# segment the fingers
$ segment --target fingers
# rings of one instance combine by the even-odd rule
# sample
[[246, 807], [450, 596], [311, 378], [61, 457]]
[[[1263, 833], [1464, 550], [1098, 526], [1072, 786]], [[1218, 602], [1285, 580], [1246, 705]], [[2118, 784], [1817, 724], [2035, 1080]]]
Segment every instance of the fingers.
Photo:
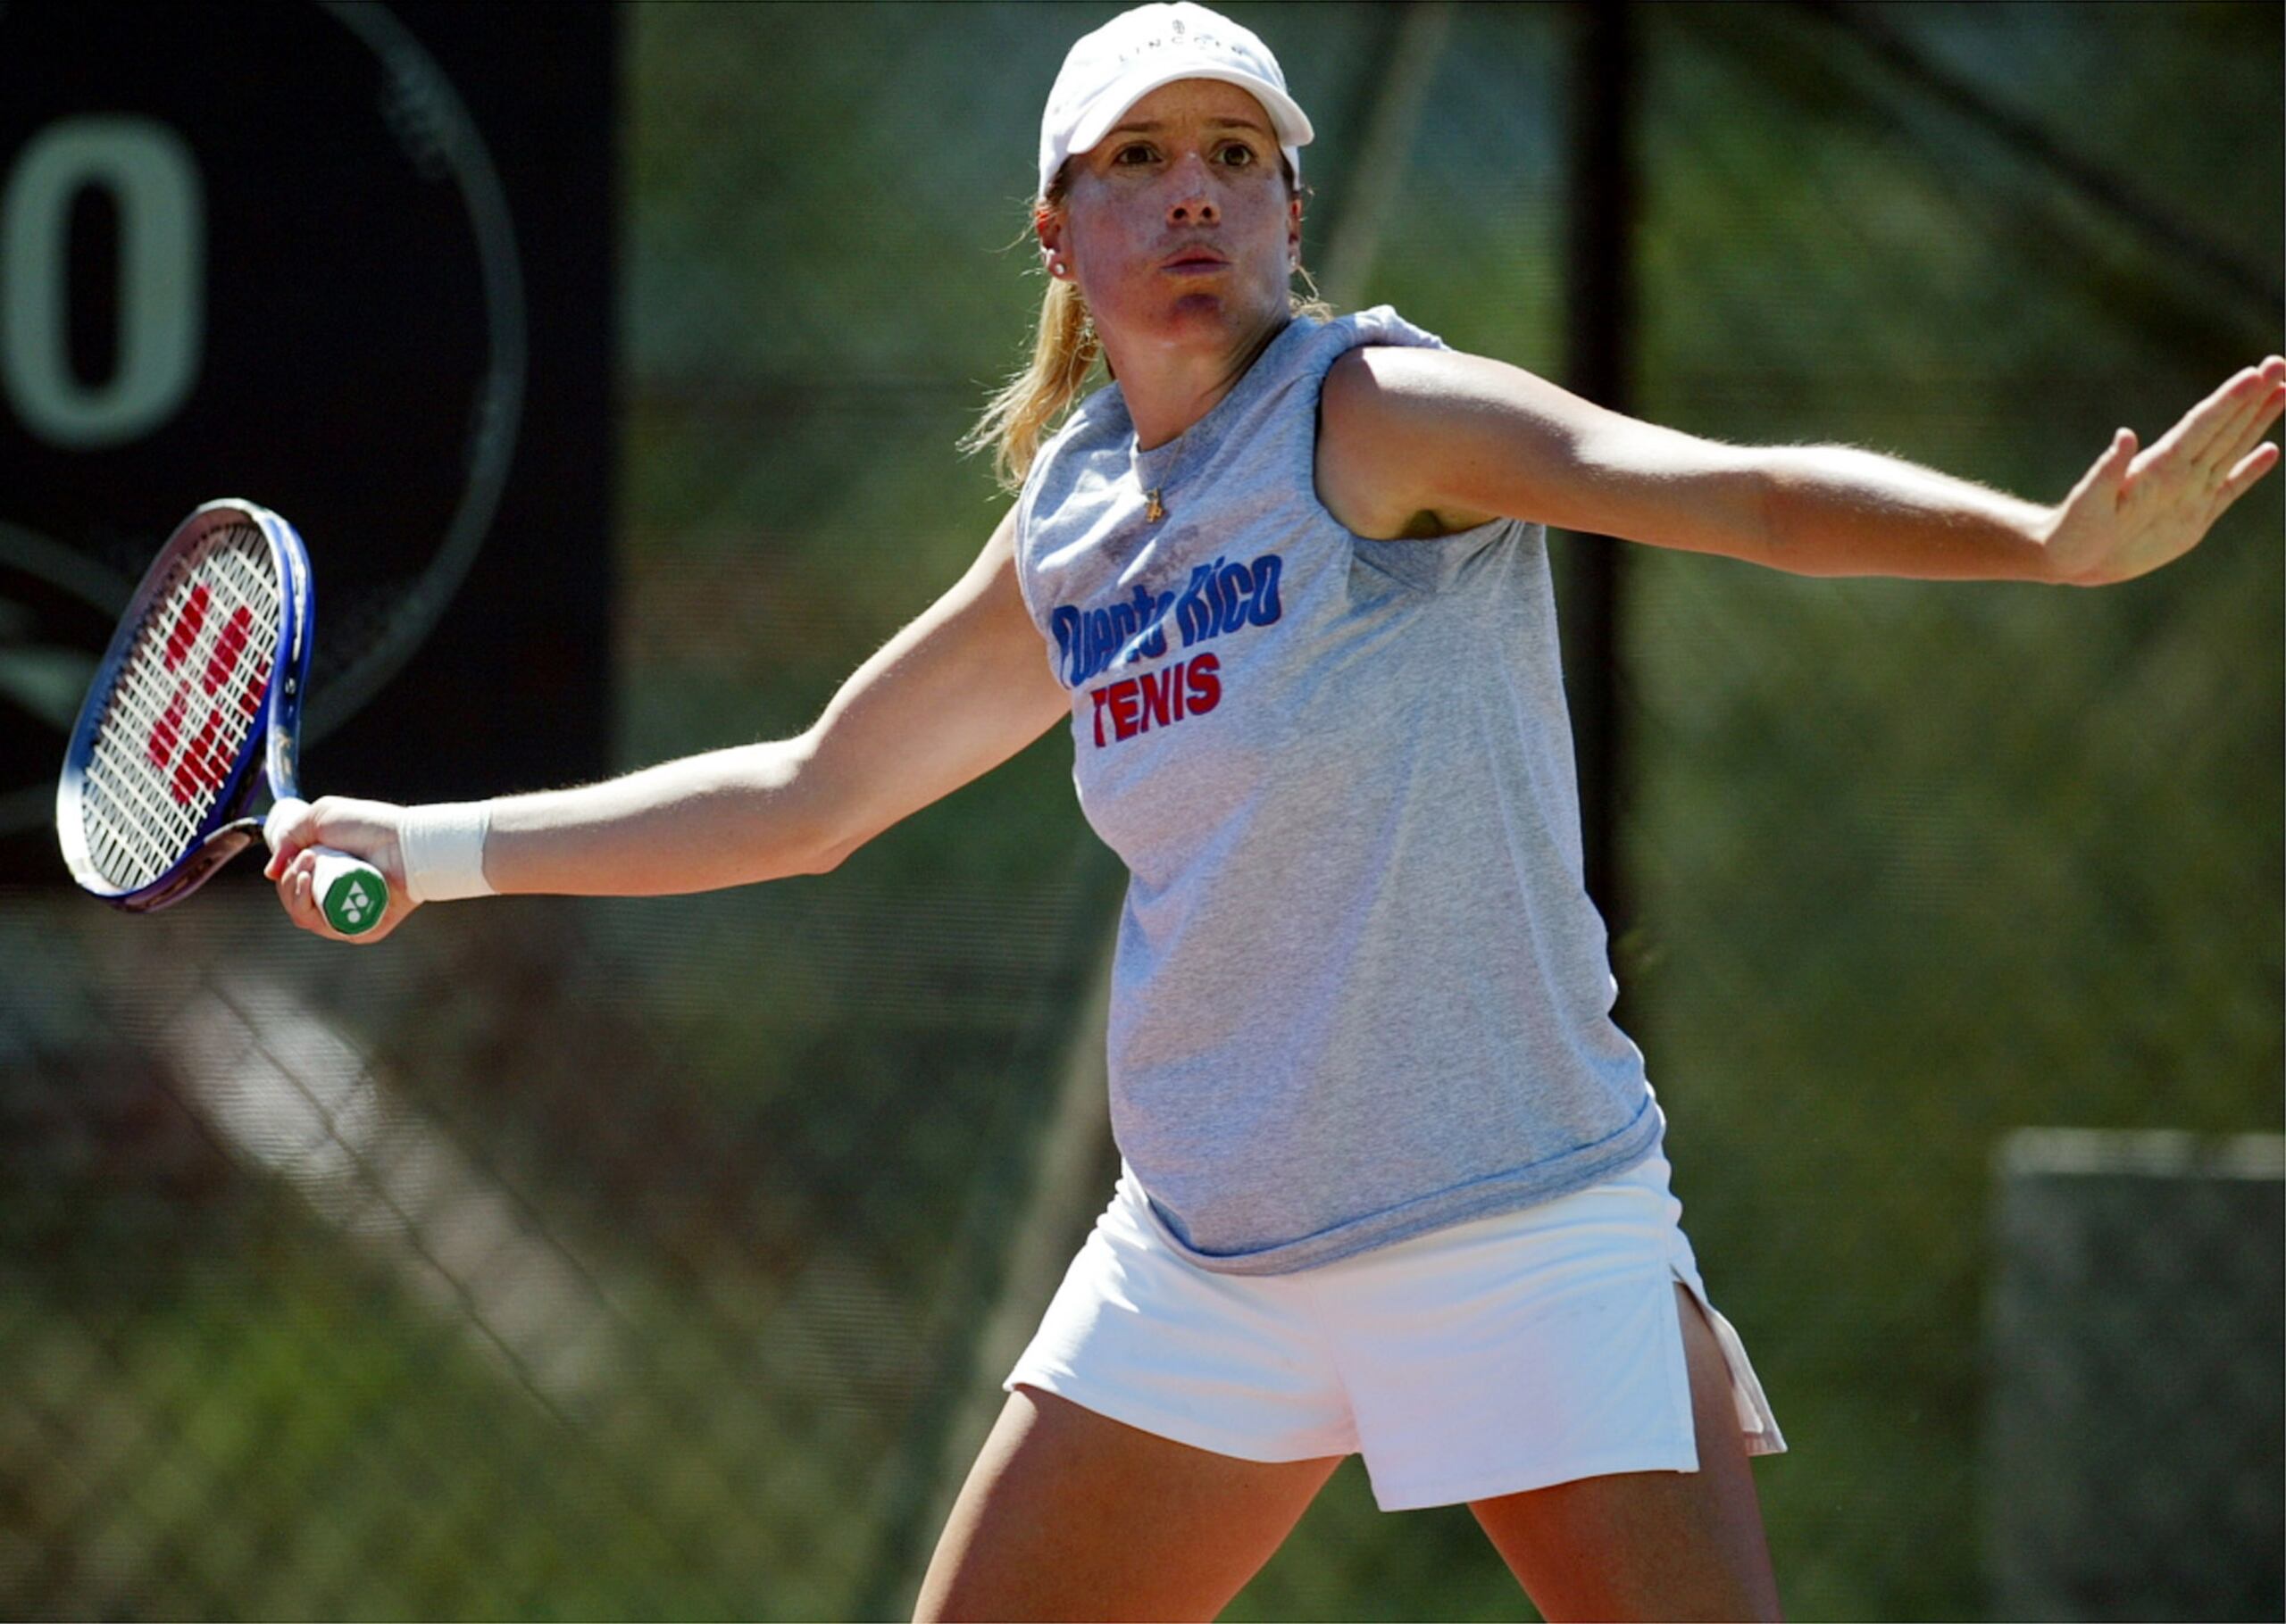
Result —
[[307, 802], [286, 797], [277, 802], [263, 822], [263, 837], [271, 852], [263, 871], [266, 878], [276, 881], [299, 850], [316, 842], [314, 808]]
[[398, 876], [396, 837], [403, 809], [392, 804], [329, 795], [312, 803], [281, 799], [264, 823], [264, 835], [273, 849], [264, 873], [274, 880], [301, 851], [313, 845], [333, 846], [371, 862], [393, 878]]
[[2286, 385], [2273, 385], [2252, 396], [2235, 423], [2215, 444], [2212, 463], [2216, 473], [2235, 480], [2248, 456], [2261, 442], [2286, 404]]
[[2279, 401], [2286, 396], [2286, 390], [2258, 379], [2233, 404], [2233, 409], [2223, 416], [2199, 458], [2206, 469], [2217, 479], [2236, 464], [2260, 437], [2277, 413]]
[[2138, 441], [2131, 428], [2117, 430], [2110, 446], [2091, 466], [2068, 500], [2077, 500], [2086, 493], [2100, 487], [2113, 491], [2115, 499], [2118, 488], [2125, 479], [2138, 451]]
[[2240, 370], [2210, 395], [2195, 404], [2151, 448], [2151, 462], [2166, 461], [2180, 468], [2190, 465], [2203, 454], [2239, 403], [2238, 394], [2252, 377], [2251, 370]]
[[2202, 471], [2212, 487], [2209, 524], [2274, 466], [2280, 455], [2278, 446], [2264, 443], [2264, 437], [2286, 405], [2286, 360], [2274, 355], [2233, 379], [2232, 410], [2222, 415], [2200, 457]]
[[[325, 920], [314, 889], [315, 854], [302, 853], [285, 860], [277, 878], [279, 896], [290, 920], [298, 926], [318, 935], [332, 937], [338, 936]], [[280, 861], [273, 856], [273, 867]]]
[[275, 877], [281, 904], [293, 924], [327, 939], [359, 946], [375, 945], [391, 934], [419, 904], [405, 895], [396, 883], [389, 882], [388, 906], [380, 920], [361, 935], [346, 936], [337, 930], [327, 918], [317, 888], [320, 853], [314, 841], [286, 861]]
[[2174, 434], [2182, 454], [2203, 467], [2219, 461], [2226, 468], [2236, 459], [2227, 454], [2250, 423], [2267, 421], [2278, 385], [2286, 379], [2286, 359], [2272, 356], [2258, 367], [2244, 368], [2189, 412]]
[[2222, 487], [2215, 512], [2217, 517], [2281, 461], [2281, 446], [2265, 442], [2235, 465]]
[[[401, 859], [396, 838], [402, 809], [390, 804], [327, 795], [312, 804], [288, 798], [279, 802], [264, 822], [264, 834], [272, 849], [263, 874], [276, 885], [282, 906], [294, 924], [328, 939], [363, 945], [376, 943], [387, 937], [416, 905], [404, 892]], [[379, 868], [388, 890], [388, 904], [380, 920], [361, 935], [344, 936], [326, 918], [316, 886], [319, 860], [324, 848], [337, 848]]]

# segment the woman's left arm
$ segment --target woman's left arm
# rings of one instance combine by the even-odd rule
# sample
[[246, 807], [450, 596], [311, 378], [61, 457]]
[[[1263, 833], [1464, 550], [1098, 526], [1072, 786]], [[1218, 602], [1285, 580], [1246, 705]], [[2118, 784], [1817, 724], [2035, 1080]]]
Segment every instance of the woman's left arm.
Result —
[[1516, 367], [1457, 352], [1377, 346], [1350, 352], [1330, 372], [1322, 396], [1318, 481], [1327, 507], [1361, 535], [1429, 535], [1499, 514], [1663, 546], [1719, 554], [1802, 575], [2026, 580], [2090, 586], [2132, 579], [2189, 552], [2230, 505], [2276, 462], [2279, 451], [2261, 439], [2286, 400], [2286, 359], [2275, 357], [2230, 379], [2141, 455], [2125, 429], [2061, 503], [2048, 508], [1879, 454], [1841, 446], [1744, 447], [1723, 445], [1611, 412]]

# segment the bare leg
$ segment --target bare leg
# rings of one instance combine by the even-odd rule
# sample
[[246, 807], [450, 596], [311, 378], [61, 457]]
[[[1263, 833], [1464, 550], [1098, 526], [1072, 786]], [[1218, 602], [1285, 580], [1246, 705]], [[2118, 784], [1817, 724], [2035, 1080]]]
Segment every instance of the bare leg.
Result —
[[1714, 1333], [1688, 1287], [1675, 1284], [1689, 1373], [1699, 1469], [1697, 1472], [1652, 1471], [1602, 1475], [1473, 1503], [1472, 1510], [1547, 1620], [1777, 1620], [1782, 1618], [1752, 1476], [1723, 1360]]
[[1196, 1449], [1114, 1421], [1055, 1395], [1021, 1386], [1011, 1395], [962, 1490], [921, 1587], [915, 1619], [1206, 1620], [1214, 1618], [1277, 1549], [1342, 1457], [1264, 1465]]

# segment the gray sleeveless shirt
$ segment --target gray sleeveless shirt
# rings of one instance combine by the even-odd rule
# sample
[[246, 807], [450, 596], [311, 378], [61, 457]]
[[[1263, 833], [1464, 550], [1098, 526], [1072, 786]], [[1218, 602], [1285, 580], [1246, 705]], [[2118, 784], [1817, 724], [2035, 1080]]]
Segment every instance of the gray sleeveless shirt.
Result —
[[1382, 306], [1328, 322], [1296, 318], [1209, 413], [1169, 445], [1141, 452], [1116, 384], [1091, 395], [1036, 459], [1019, 501], [1016, 561], [1022, 594], [1072, 702], [1075, 784], [1085, 816], [1131, 871], [1116, 945], [1108, 1034], [1113, 1126], [1122, 1158], [1178, 1249], [1207, 1269], [1246, 1275], [1291, 1271], [1587, 1187], [1658, 1149], [1664, 1128], [1637, 1047], [1615, 1026], [1604, 924], [1584, 888], [1575, 779], [1543, 528], [1505, 520], [1433, 540], [1373, 541], [1351, 534], [1317, 500], [1314, 476], [1319, 390], [1333, 361], [1357, 345], [1441, 345]]

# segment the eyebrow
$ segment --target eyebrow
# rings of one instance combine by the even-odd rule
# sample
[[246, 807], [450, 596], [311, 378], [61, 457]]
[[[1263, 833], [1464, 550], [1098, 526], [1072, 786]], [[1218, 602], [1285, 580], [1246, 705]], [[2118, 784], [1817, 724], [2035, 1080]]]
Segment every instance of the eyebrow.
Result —
[[[1205, 121], [1208, 128], [1246, 129], [1266, 137], [1270, 132], [1262, 123], [1250, 119], [1231, 119], [1218, 118]], [[1107, 132], [1105, 138], [1123, 133], [1157, 134], [1165, 129], [1164, 123], [1156, 121], [1122, 123]]]

